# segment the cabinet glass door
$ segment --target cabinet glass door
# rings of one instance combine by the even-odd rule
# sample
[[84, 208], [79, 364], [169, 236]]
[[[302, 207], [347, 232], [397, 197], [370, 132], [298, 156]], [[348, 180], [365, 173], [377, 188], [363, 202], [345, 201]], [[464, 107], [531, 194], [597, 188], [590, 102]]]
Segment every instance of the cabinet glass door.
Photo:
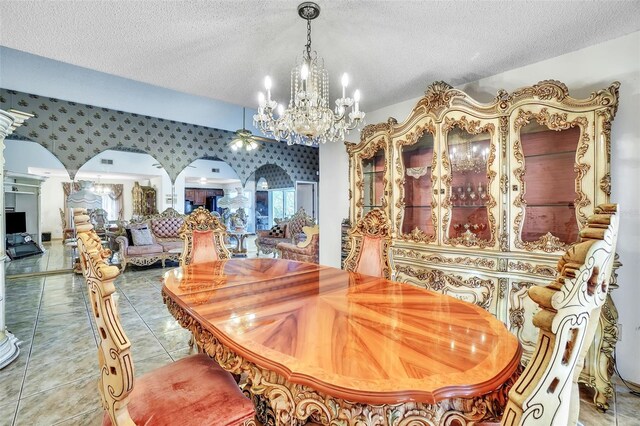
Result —
[[524, 210], [524, 217], [521, 225], [520, 242], [524, 247], [537, 248], [562, 249], [563, 245], [574, 243], [578, 240], [579, 225], [576, 216], [576, 201], [579, 197], [576, 188], [576, 153], [582, 132], [579, 126], [553, 130], [532, 120], [520, 129], [520, 139], [522, 164], [516, 176], [522, 176], [521, 181], [522, 190], [516, 200]]
[[[491, 240], [492, 232], [489, 216], [490, 203], [494, 204], [490, 191], [489, 169], [488, 165], [491, 145], [491, 132], [486, 128], [479, 128], [475, 126], [470, 126], [463, 120], [459, 125], [453, 124], [445, 134], [447, 146], [445, 153], [448, 161], [444, 166], [444, 175], [443, 180], [446, 190], [443, 206], [446, 210], [443, 225], [445, 233], [444, 242], [449, 244], [471, 246], [477, 245], [484, 246]], [[470, 133], [465, 128], [472, 128], [474, 132]]]
[[422, 135], [414, 144], [401, 146], [401, 155], [404, 168], [403, 185], [404, 213], [401, 230], [402, 234], [406, 235], [411, 234], [412, 239], [423, 241], [433, 241], [435, 237], [435, 231], [432, 210], [435, 206], [432, 202], [433, 193], [432, 180], [432, 175], [434, 144], [434, 137], [429, 131], [425, 131]]
[[373, 209], [382, 207], [382, 199], [384, 195], [384, 188], [385, 184], [384, 180], [385, 164], [385, 150], [381, 148], [375, 152], [373, 156], [362, 160], [363, 180], [363, 215]]

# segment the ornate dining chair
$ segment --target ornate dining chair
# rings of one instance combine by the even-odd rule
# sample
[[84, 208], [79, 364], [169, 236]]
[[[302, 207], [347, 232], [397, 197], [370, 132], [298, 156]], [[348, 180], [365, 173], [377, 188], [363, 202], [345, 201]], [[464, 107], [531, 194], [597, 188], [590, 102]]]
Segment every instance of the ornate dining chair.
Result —
[[194, 263], [200, 263], [218, 260], [227, 259], [231, 257], [230, 251], [226, 247], [224, 243], [226, 235], [226, 227], [217, 216], [213, 215], [206, 209], [202, 207], [198, 207], [185, 219], [179, 232], [180, 237], [184, 240], [183, 250], [180, 262], [181, 265], [186, 265]]
[[314, 227], [307, 226], [303, 227], [303, 232], [306, 236], [305, 240], [297, 244], [286, 242], [278, 243], [276, 247], [280, 254], [280, 258], [285, 259], [319, 264], [319, 225], [312, 226]]
[[255, 425], [253, 404], [242, 393], [231, 375], [204, 354], [189, 356], [134, 379], [134, 368], [131, 352], [131, 344], [122, 327], [113, 294], [115, 290], [114, 282], [121, 272], [117, 267], [108, 265], [105, 260], [110, 256], [110, 250], [102, 248], [100, 239], [93, 229], [84, 209], [74, 212], [82, 270], [88, 287], [91, 305], [100, 340], [98, 355], [101, 373], [99, 387], [103, 407], [106, 411], [103, 425], [217, 425]]
[[391, 270], [389, 262], [388, 253], [391, 240], [390, 229], [391, 231], [391, 225], [384, 211], [377, 209], [373, 209], [362, 218], [355, 225], [348, 233], [350, 240], [350, 250], [344, 263], [345, 270], [391, 279]]
[[[517, 425], [577, 425], [579, 410], [579, 395], [577, 381], [587, 351], [593, 339], [601, 308], [607, 297], [615, 254], [618, 228], [617, 205], [605, 204], [597, 207], [594, 214], [590, 216], [586, 227], [580, 231], [581, 241], [568, 249], [558, 262], [558, 276], [548, 287], [532, 286], [529, 290], [529, 296], [542, 308], [533, 318], [534, 325], [540, 329], [536, 347], [531, 359], [524, 371], [509, 392], [509, 399], [499, 424], [508, 426]], [[496, 423], [482, 423], [487, 425]]]

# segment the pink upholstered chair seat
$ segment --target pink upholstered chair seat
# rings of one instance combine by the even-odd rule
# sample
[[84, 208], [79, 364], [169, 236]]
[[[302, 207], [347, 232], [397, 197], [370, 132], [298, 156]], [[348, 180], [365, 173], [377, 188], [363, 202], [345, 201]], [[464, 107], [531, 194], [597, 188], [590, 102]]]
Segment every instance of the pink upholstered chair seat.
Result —
[[[136, 380], [127, 409], [136, 425], [161, 426], [165, 425], [198, 426], [232, 426], [239, 425], [254, 416], [254, 407], [251, 401], [244, 396], [230, 374], [203, 353], [185, 358], [155, 370]], [[105, 413], [103, 425], [112, 425], [109, 416]]]

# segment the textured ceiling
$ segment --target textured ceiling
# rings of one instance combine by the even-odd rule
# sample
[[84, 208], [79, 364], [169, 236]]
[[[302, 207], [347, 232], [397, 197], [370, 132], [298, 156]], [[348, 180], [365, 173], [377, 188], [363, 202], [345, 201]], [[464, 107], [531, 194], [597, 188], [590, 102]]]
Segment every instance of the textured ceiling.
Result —
[[[0, 1], [0, 45], [96, 70], [184, 92], [254, 107], [264, 76], [270, 74], [274, 80], [273, 96], [280, 102], [288, 102], [290, 68], [301, 54], [305, 41], [306, 24], [296, 13], [297, 1], [220, 1]], [[313, 47], [325, 60], [331, 79], [333, 98], [338, 94], [340, 74], [346, 70], [363, 95], [362, 106], [368, 111], [419, 95], [431, 81], [442, 79], [456, 85], [535, 62], [640, 30], [640, 1], [528, 1], [319, 1], [323, 12], [312, 24]]]

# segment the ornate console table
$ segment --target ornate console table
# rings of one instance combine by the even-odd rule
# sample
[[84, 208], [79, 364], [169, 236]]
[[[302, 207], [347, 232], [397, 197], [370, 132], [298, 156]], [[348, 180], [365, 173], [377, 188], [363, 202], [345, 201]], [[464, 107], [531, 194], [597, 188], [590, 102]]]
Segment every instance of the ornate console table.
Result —
[[259, 420], [272, 425], [302, 425], [309, 419], [325, 425], [378, 425], [403, 424], [422, 425], [467, 424], [499, 415], [520, 362], [521, 347], [516, 338], [491, 314], [477, 306], [417, 287], [319, 265], [276, 259], [233, 259], [175, 269], [166, 273], [162, 296], [170, 311], [183, 327], [191, 331], [198, 346], [227, 370], [235, 374], [245, 373], [247, 378], [245, 390], [257, 404]]

